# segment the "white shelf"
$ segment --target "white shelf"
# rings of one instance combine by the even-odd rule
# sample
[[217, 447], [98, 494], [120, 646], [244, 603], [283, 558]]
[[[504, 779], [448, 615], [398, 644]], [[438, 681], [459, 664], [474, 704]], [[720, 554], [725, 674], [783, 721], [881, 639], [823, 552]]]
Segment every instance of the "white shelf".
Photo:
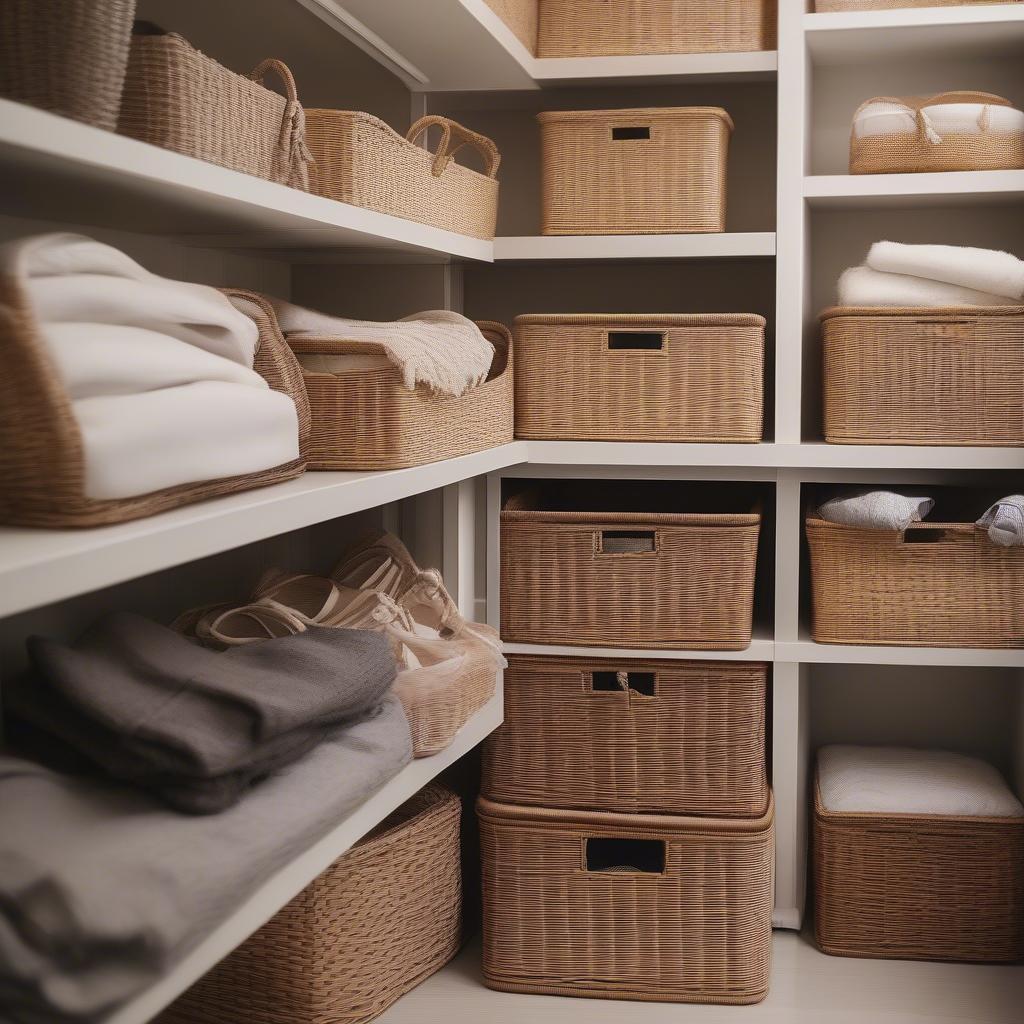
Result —
[[561, 58], [530, 58], [527, 69], [534, 81], [543, 86], [569, 86], [685, 83], [692, 84], [775, 80], [778, 64], [776, 51], [749, 52]]
[[503, 719], [503, 700], [500, 678], [495, 695], [460, 731], [446, 750], [431, 757], [414, 760], [322, 838], [266, 881], [182, 961], [170, 970], [160, 981], [107, 1018], [104, 1024], [142, 1024], [153, 1017], [267, 921], [370, 830], [445, 769], [476, 746], [500, 725]]
[[554, 261], [714, 259], [740, 257], [775, 257], [775, 232], [727, 232], [702, 234], [540, 236], [501, 236], [494, 240], [494, 261]]
[[907, 174], [858, 175], [815, 175], [804, 178], [804, 196], [812, 207], [877, 209], [887, 207], [909, 208], [914, 207], [1004, 203], [1008, 201], [1024, 202], [1024, 170], [1000, 170]]
[[816, 643], [804, 634], [806, 638], [796, 642], [777, 641], [775, 645], [775, 661], [790, 662], [826, 664], [937, 666], [954, 666], [1004, 668], [1024, 668], [1024, 649], [995, 649], [848, 645]]
[[680, 650], [595, 647], [568, 645], [529, 644], [504, 642], [503, 647], [506, 654], [604, 659], [619, 661], [628, 659], [647, 660], [653, 659], [684, 660], [761, 661], [773, 661], [775, 654], [775, 644], [767, 633], [756, 629], [750, 646], [743, 650]]

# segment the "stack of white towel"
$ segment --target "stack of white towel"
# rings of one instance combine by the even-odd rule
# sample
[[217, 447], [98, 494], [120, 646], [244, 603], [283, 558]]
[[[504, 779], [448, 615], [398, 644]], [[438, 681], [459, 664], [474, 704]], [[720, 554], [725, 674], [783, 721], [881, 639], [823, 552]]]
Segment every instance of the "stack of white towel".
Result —
[[1024, 261], [1006, 252], [948, 245], [910, 245], [881, 240], [872, 245], [864, 265], [847, 269], [839, 279], [839, 304], [845, 306], [880, 307], [894, 306], [913, 307], [989, 306], [1018, 305], [1024, 303]]

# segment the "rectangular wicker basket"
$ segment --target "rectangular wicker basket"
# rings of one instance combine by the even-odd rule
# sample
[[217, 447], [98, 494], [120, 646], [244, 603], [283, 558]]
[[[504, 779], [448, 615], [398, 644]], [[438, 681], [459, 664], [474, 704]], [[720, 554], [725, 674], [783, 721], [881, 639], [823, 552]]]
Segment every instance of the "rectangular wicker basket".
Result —
[[574, 57], [774, 50], [776, 43], [777, 0], [534, 0], [539, 6], [538, 57]]
[[533, 439], [555, 439], [758, 443], [762, 438], [764, 342], [765, 318], [750, 314], [660, 314], [519, 315], [515, 322], [517, 360], [515, 370], [516, 436]]
[[538, 39], [539, 8], [542, 0], [484, 0], [487, 4], [506, 24], [531, 54], [537, 55]]
[[1005, 3], [1020, 3], [1024, 0], [816, 0], [815, 9], [818, 13], [864, 11], [876, 11], [926, 7], [981, 6]]
[[[495, 358], [488, 381], [458, 397], [438, 395], [419, 385], [413, 392], [404, 387], [401, 373], [389, 364], [374, 368], [361, 367], [332, 373], [304, 370], [303, 376], [312, 414], [312, 431], [307, 453], [307, 468], [315, 470], [378, 470], [403, 468], [461, 456], [513, 441], [513, 380], [511, 334], [502, 324], [481, 321], [478, 325], [495, 347]], [[376, 344], [321, 337], [289, 338], [289, 343], [296, 354], [378, 355], [382, 349]]]
[[[320, 196], [481, 239], [495, 238], [499, 185], [496, 177], [501, 158], [493, 142], [445, 117], [430, 115], [417, 120], [404, 138], [379, 119], [367, 113], [325, 109], [306, 110], [307, 141], [315, 163], [311, 189]], [[483, 160], [483, 173], [454, 161], [453, 156], [469, 147]], [[439, 147], [433, 153], [416, 142], [433, 127], [440, 127]]]
[[762, 816], [768, 800], [765, 757], [765, 718], [767, 666], [761, 663], [658, 660], [610, 661], [512, 655], [505, 673], [505, 716], [503, 726], [489, 737], [484, 748], [482, 792], [492, 800], [539, 806], [622, 812], [747, 817]]
[[157, 1019], [164, 1024], [366, 1024], [448, 962], [458, 950], [461, 940], [462, 895], [460, 836], [461, 803], [456, 793], [433, 783], [403, 805], [304, 890], [263, 927], [214, 968]]
[[646, 234], [720, 232], [725, 231], [727, 159], [732, 120], [723, 109], [710, 107], [666, 108], [582, 111], [547, 111], [536, 115], [541, 126], [542, 197], [542, 234], [549, 235]]
[[769, 981], [773, 892], [774, 810], [770, 800], [763, 816], [750, 820], [614, 814], [511, 806], [481, 798], [477, 804], [481, 836], [484, 916], [483, 941], [483, 979], [490, 988], [507, 991], [632, 1000], [748, 1004], [765, 998]]
[[905, 308], [833, 308], [822, 313], [825, 440], [832, 444], [1024, 446], [1024, 306], [1008, 307]]
[[[504, 640], [534, 643], [676, 649], [745, 649], [751, 641], [754, 580], [761, 516], [757, 510], [740, 514], [715, 512], [716, 499], [646, 489], [638, 482], [601, 481], [589, 491], [577, 481], [563, 490], [547, 487], [510, 497], [501, 513], [501, 625]], [[700, 511], [664, 511], [688, 506]]]
[[846, 527], [809, 517], [806, 524], [811, 564], [814, 640], [820, 643], [991, 648], [1024, 647], [1024, 548], [995, 546], [985, 530], [970, 523], [915, 523], [902, 533]]
[[822, 950], [830, 955], [879, 958], [1010, 962], [1024, 958], [1024, 818], [952, 817], [935, 815], [832, 812], [825, 809], [815, 783], [812, 845], [815, 927], [816, 941]]

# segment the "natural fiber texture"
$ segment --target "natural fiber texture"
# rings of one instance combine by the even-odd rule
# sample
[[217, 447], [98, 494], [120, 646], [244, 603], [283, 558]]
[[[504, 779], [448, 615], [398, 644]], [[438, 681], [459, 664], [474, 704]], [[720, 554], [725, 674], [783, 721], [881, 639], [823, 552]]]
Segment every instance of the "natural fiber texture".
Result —
[[626, 110], [572, 111], [547, 111], [536, 115], [541, 126], [542, 198], [542, 235], [636, 234], [720, 232], [725, 230], [728, 140], [734, 124], [722, 108], [662, 108]]
[[536, 55], [538, 47], [538, 28], [540, 0], [484, 0], [487, 4], [506, 24], [532, 55]]
[[[665, 315], [586, 314], [517, 316], [515, 324], [517, 360], [515, 370], [516, 435], [523, 438], [555, 439], [758, 443], [762, 437], [764, 318], [748, 314], [681, 314]], [[655, 334], [658, 347], [641, 347], [649, 343]]]
[[511, 656], [504, 680], [505, 724], [489, 737], [484, 749], [482, 792], [490, 799], [521, 804], [606, 811], [752, 817], [763, 814], [768, 798], [765, 758], [766, 665], [758, 663], [682, 661], [599, 660]]
[[[311, 190], [332, 199], [477, 238], [491, 239], [495, 236], [498, 195], [497, 172], [501, 159], [492, 141], [444, 117], [433, 115], [417, 120], [404, 138], [379, 119], [367, 113], [313, 108], [306, 112], [309, 147], [316, 162]], [[466, 147], [476, 150], [484, 165], [483, 174], [453, 161], [454, 155]], [[434, 153], [416, 144], [420, 136], [436, 125], [442, 130], [438, 149]]]
[[1024, 0], [816, 0], [815, 9], [818, 13], [831, 12], [872, 11], [927, 7], [972, 6], [981, 6], [1002, 3], [1020, 3]]
[[5, 0], [0, 5], [0, 95], [111, 131], [116, 127], [128, 57], [136, 0]]
[[[164, 148], [265, 179], [308, 190], [310, 157], [305, 145], [303, 114], [290, 70], [279, 60], [264, 60], [248, 78], [235, 73], [197, 50], [179, 35], [133, 35], [118, 132]], [[287, 99], [261, 85], [264, 76], [273, 71], [285, 84]]]
[[808, 517], [806, 526], [811, 562], [814, 641], [821, 643], [1008, 648], [1024, 647], [1024, 547], [1003, 547], [993, 544], [984, 530], [971, 523], [917, 523], [902, 533], [855, 529]]
[[539, 0], [538, 57], [577, 57], [771, 50], [776, 46], [776, 0]]
[[[465, 455], [513, 440], [512, 352], [510, 331], [499, 323], [479, 322], [480, 328], [496, 348], [490, 380], [459, 397], [445, 397], [428, 391], [424, 386], [410, 392], [404, 387], [401, 373], [391, 364], [336, 373], [303, 372], [313, 423], [308, 454], [310, 470], [376, 470], [402, 468]], [[288, 339], [294, 353], [380, 354], [380, 345], [318, 337]]]
[[831, 443], [871, 444], [1024, 446], [1024, 306], [975, 308], [834, 308], [822, 313], [825, 440]]
[[156, 1019], [162, 1024], [358, 1024], [373, 1020], [391, 1004], [447, 963], [458, 950], [461, 934], [460, 800], [456, 794], [433, 783], [402, 806]]
[[931, 129], [925, 107], [941, 104], [968, 103], [1009, 106], [1009, 100], [988, 93], [950, 92], [926, 98], [914, 97], [882, 97], [869, 100], [860, 107], [854, 117], [854, 125], [860, 112], [870, 104], [881, 102], [901, 104], [916, 113], [916, 130], [911, 133], [878, 135], [858, 138], [855, 130], [851, 132], [849, 169], [851, 174], [903, 173], [1013, 169], [1024, 168], [1024, 132], [1000, 132], [984, 130], [977, 134], [951, 133], [937, 137]]
[[[762, 817], [748, 821], [659, 816], [606, 814], [516, 807], [480, 799], [477, 805], [481, 832], [484, 913], [483, 976], [486, 985], [499, 990], [620, 999], [742, 1004], [759, 1002], [767, 992], [770, 970], [774, 810], [771, 801]], [[593, 839], [626, 840], [615, 844], [623, 860], [588, 869]], [[654, 871], [637, 871], [625, 866], [638, 856], [633, 839], [647, 840], [664, 860]]]
[[813, 822], [813, 880], [816, 942], [830, 955], [885, 958], [1007, 962], [1024, 958], [1024, 818], [949, 817], [936, 815], [830, 812], [824, 809], [816, 782]]

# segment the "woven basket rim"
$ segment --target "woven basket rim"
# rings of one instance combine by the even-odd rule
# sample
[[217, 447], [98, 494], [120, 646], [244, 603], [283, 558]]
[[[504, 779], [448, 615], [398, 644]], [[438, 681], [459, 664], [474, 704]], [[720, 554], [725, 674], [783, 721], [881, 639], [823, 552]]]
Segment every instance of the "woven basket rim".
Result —
[[734, 122], [725, 108], [706, 106], [680, 107], [661, 107], [630, 108], [572, 111], [542, 111], [536, 114], [537, 123], [544, 125], [565, 122], [591, 122], [606, 123], [612, 120], [648, 120], [677, 121], [708, 117], [717, 118], [724, 122], [730, 131], [734, 130]]
[[503, 508], [500, 513], [501, 520], [601, 526], [620, 524], [636, 525], [647, 524], [658, 526], [723, 527], [760, 526], [762, 517], [760, 512], [740, 513], [669, 513], [653, 512], [649, 513], [569, 511], [555, 511]]
[[898, 307], [844, 306], [829, 307], [822, 311], [819, 318], [821, 322], [840, 317], [903, 317], [910, 316], [931, 318], [944, 317], [956, 319], [978, 316], [1017, 316], [1024, 315], [1024, 305], [1008, 303], [1006, 305], [986, 306]]
[[[392, 811], [382, 822], [354, 844], [351, 850], [356, 851], [361, 855], [373, 854], [378, 847], [391, 841], [395, 836], [420, 823], [425, 819], [445, 812], [454, 805], [461, 805], [461, 800], [458, 794], [442, 783], [434, 781], [428, 784]], [[410, 816], [402, 816], [403, 809], [412, 801], [420, 801], [423, 805]]]
[[656, 314], [616, 313], [598, 313], [594, 314], [520, 314], [514, 318], [515, 325], [589, 325], [601, 326], [623, 323], [633, 326], [744, 326], [767, 327], [767, 320], [759, 314], [737, 313], [662, 313]]
[[932, 521], [910, 523], [905, 530], [886, 530], [870, 529], [831, 522], [812, 515], [806, 515], [806, 526], [821, 529], [831, 529], [866, 535], [873, 537], [898, 535], [904, 532], [916, 530], [930, 530], [939, 529], [963, 533], [978, 534], [987, 533], [987, 529], [979, 526], [975, 523]]
[[649, 667], [657, 669], [684, 670], [691, 668], [701, 670], [709, 669], [736, 672], [747, 670], [752, 677], [766, 673], [770, 663], [761, 661], [741, 661], [697, 659], [643, 658], [606, 656], [592, 657], [508, 653], [507, 660], [512, 664], [525, 667], [534, 666], [550, 669], [554, 665], [561, 667], [592, 667], [602, 664], [612, 666]]

